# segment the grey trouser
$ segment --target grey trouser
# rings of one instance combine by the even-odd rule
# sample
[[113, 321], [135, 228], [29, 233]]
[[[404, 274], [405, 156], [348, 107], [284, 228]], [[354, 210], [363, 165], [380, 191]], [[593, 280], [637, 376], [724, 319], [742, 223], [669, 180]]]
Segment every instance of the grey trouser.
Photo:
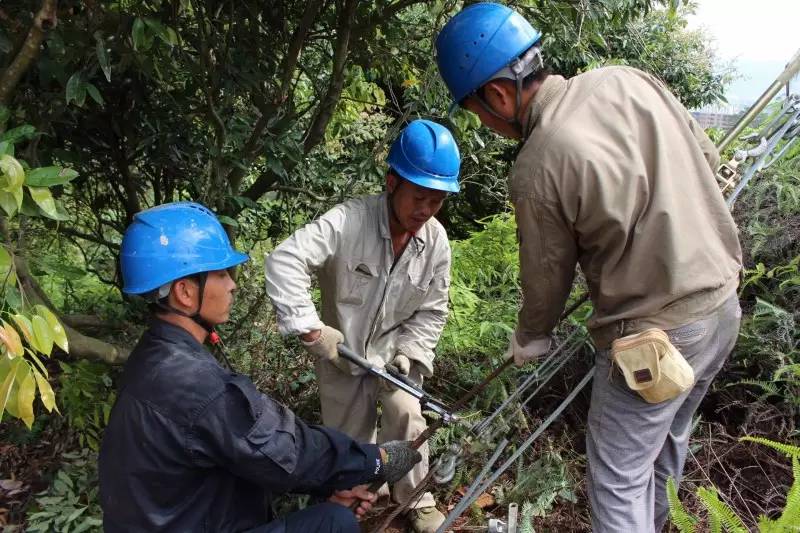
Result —
[[611, 367], [609, 350], [598, 352], [587, 426], [588, 487], [594, 533], [644, 533], [661, 531], [668, 517], [668, 506], [666, 496], [666, 480], [671, 476], [680, 481], [687, 451], [693, 416], [712, 381], [733, 349], [738, 334], [741, 311], [735, 294], [710, 315], [668, 332], [671, 341], [693, 368], [696, 382], [693, 388], [672, 400], [651, 405], [627, 387], [619, 369]]
[[[389, 389], [376, 378], [370, 375], [351, 376], [327, 361], [319, 360], [316, 367], [319, 386], [323, 424], [342, 431], [357, 441], [379, 443], [395, 440], [413, 440], [426, 429], [426, 421], [422, 415], [419, 401], [405, 392]], [[426, 442], [419, 450], [423, 458], [409, 473], [392, 487], [392, 499], [398, 503], [404, 503], [417, 485], [428, 473], [428, 459], [429, 449]], [[436, 504], [431, 492], [425, 492], [411, 508], [429, 507]], [[417, 383], [422, 383], [422, 378], [413, 364], [409, 377]], [[378, 401], [381, 405], [380, 433], [377, 431], [378, 411]]]

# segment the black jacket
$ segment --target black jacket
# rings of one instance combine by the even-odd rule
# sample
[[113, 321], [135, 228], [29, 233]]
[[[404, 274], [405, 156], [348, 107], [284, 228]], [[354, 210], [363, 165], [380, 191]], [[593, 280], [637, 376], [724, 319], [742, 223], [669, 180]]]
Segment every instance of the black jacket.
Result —
[[204, 531], [225, 532], [244, 531], [270, 521], [264, 504], [272, 495], [291, 491], [325, 495], [333, 491], [376, 480], [382, 467], [378, 446], [358, 443], [343, 434], [324, 427], [306, 425], [289, 410], [258, 391], [248, 378], [223, 369], [209, 352], [184, 329], [156, 319], [142, 337], [125, 366], [119, 392], [102, 443], [99, 460], [100, 492], [105, 532], [132, 531]]

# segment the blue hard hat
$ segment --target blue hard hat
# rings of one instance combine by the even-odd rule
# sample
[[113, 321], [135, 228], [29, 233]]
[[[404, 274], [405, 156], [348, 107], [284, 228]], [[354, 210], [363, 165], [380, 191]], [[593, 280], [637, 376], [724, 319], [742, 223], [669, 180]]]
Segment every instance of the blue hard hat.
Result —
[[123, 292], [129, 294], [144, 294], [155, 290], [168, 283], [193, 274], [229, 268], [247, 261], [250, 257], [233, 249], [225, 231], [213, 212], [200, 204], [189, 202], [176, 202], [161, 205], [138, 213], [124, 234], [121, 246], [121, 269], [124, 283]]
[[443, 28], [436, 39], [436, 58], [440, 73], [455, 102], [459, 102], [492, 79], [493, 75], [508, 65], [541, 39], [541, 33], [537, 30], [522, 16], [506, 6], [494, 3], [483, 2], [470, 5], [454, 16]]
[[458, 192], [460, 188], [458, 178], [460, 167], [460, 154], [456, 143], [450, 131], [445, 127], [432, 121], [419, 119], [411, 122], [400, 134], [391, 147], [387, 160], [390, 167], [403, 178], [422, 187], [449, 192]]

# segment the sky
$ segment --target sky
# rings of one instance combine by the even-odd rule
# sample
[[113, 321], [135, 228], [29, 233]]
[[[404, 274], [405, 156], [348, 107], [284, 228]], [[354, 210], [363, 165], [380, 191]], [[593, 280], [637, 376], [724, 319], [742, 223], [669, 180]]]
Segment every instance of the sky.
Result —
[[[712, 39], [719, 58], [724, 61], [732, 61], [741, 78], [731, 84], [725, 94], [730, 104], [744, 107], [754, 102], [772, 82], [800, 47], [800, 0], [697, 0], [697, 12], [688, 19], [690, 28], [703, 28]], [[800, 91], [800, 78], [796, 77], [791, 85], [795, 92]]]

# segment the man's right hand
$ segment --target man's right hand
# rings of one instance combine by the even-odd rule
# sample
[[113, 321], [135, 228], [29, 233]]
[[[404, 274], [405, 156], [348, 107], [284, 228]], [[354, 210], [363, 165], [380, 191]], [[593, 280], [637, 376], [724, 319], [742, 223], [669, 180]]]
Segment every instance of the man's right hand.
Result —
[[360, 485], [348, 490], [341, 490], [335, 491], [333, 495], [328, 500], [349, 508], [352, 508], [354, 504], [358, 504], [354, 511], [359, 518], [363, 517], [372, 507], [372, 504], [377, 500], [377, 495], [368, 490], [368, 485]]
[[320, 330], [316, 330], [300, 335], [300, 339], [304, 347], [310, 354], [319, 359], [323, 359], [333, 363], [338, 357], [338, 351], [337, 346], [344, 341], [343, 334], [334, 328], [324, 325]]

